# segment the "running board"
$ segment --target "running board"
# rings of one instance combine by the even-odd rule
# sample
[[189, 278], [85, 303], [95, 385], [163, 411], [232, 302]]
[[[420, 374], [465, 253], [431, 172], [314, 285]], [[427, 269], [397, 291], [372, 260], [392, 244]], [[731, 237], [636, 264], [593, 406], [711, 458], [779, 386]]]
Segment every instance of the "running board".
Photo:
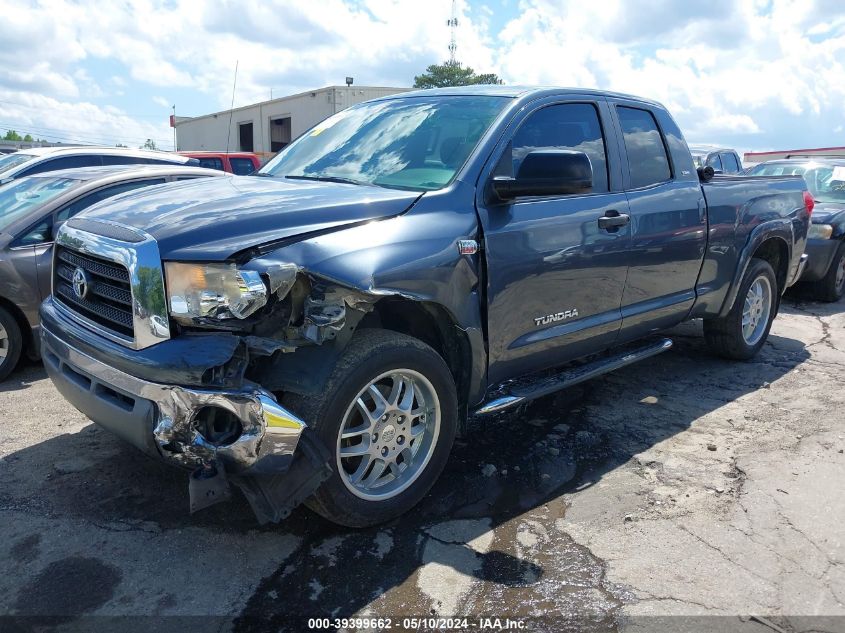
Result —
[[656, 355], [670, 349], [673, 344], [671, 339], [665, 338], [656, 342], [631, 350], [602, 357], [577, 367], [565, 370], [555, 375], [539, 378], [532, 382], [520, 385], [507, 390], [496, 398], [486, 403], [474, 411], [474, 415], [487, 415], [498, 413], [527, 401], [542, 397], [636, 362]]

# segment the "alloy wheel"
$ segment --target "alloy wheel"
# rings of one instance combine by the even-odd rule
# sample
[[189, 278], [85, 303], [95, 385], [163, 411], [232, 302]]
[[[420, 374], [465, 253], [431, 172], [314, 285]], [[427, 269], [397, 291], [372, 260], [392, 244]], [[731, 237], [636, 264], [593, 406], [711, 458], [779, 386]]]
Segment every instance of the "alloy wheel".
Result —
[[441, 415], [439, 400], [431, 382], [420, 373], [407, 369], [397, 369], [381, 374], [360, 391], [346, 411], [338, 435], [336, 454], [338, 471], [344, 484], [354, 495], [366, 500], [381, 501], [394, 497], [410, 486], [425, 469], [435, 449], [440, 429]]

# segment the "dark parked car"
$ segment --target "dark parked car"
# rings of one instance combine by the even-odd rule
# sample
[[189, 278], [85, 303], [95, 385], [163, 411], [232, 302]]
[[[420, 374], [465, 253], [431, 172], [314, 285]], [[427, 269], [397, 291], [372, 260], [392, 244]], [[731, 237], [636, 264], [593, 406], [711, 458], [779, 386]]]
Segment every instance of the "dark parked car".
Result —
[[143, 187], [172, 181], [223, 175], [218, 172], [192, 167], [172, 166], [133, 166], [86, 168], [46, 173], [17, 179], [0, 187], [0, 380], [6, 377], [16, 364], [23, 351], [37, 357], [38, 329], [38, 305], [50, 293], [53, 235], [62, 223], [90, 205], [112, 196]]
[[[764, 345], [783, 292], [800, 275], [812, 201], [801, 177], [718, 177], [696, 168], [679, 129], [662, 105], [635, 97], [594, 91], [474, 86], [406, 93], [351, 106], [299, 137], [254, 176], [210, 180], [143, 192], [101, 203], [63, 225], [57, 238], [52, 295], [41, 307], [43, 356], [48, 373], [61, 393], [84, 414], [151, 455], [187, 470], [192, 510], [226, 497], [230, 481], [241, 487], [260, 520], [280, 520], [301, 501], [331, 520], [352, 527], [384, 522], [414, 507], [438, 477], [469, 412], [490, 415], [671, 348], [671, 340], [653, 334], [688, 319], [703, 318], [706, 339], [716, 354], [748, 360]], [[85, 287], [114, 279], [120, 293], [110, 300], [85, 293]], [[70, 282], [76, 277], [88, 280], [80, 290]]]
[[696, 168], [707, 167], [712, 167], [716, 173], [730, 174], [731, 175], [740, 173], [743, 169], [741, 160], [738, 154], [734, 149], [708, 145], [702, 145], [690, 144], [690, 150]]
[[806, 250], [809, 260], [801, 279], [811, 283], [814, 295], [821, 300], [831, 302], [841, 299], [845, 293], [845, 158], [839, 159], [799, 159], [777, 160], [759, 164], [748, 170], [748, 175], [800, 175], [804, 177], [815, 204]]
[[194, 159], [167, 152], [119, 148], [78, 146], [80, 147], [49, 147], [24, 149], [5, 156], [0, 156], [0, 185], [16, 178], [52, 171], [85, 167], [124, 165], [176, 165], [199, 166], [199, 162]]

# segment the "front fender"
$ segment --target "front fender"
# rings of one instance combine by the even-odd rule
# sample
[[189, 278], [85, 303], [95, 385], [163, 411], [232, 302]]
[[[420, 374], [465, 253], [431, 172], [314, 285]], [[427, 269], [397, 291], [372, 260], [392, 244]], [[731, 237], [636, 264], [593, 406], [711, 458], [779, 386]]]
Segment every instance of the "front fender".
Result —
[[427, 193], [408, 213], [398, 217], [372, 222], [290, 244], [252, 260], [245, 267], [256, 270], [272, 270], [292, 264], [311, 277], [332, 285], [349, 289], [373, 302], [392, 296], [441, 308], [469, 343], [471, 360], [469, 399], [481, 399], [486, 388], [487, 357], [482, 324], [481, 254], [463, 255], [458, 251], [458, 240], [478, 240], [478, 222], [472, 204], [472, 188], [457, 181], [445, 191]]

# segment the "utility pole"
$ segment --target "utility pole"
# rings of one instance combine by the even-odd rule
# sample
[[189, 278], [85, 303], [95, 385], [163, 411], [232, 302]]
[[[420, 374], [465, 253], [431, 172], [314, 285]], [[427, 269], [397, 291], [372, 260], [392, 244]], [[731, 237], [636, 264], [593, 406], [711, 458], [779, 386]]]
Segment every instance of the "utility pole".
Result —
[[177, 143], [176, 120], [176, 107], [174, 103], [172, 107], [173, 113], [173, 150], [175, 153], [178, 149]]
[[456, 0], [452, 0], [452, 7], [451, 18], [447, 21], [447, 25], [450, 27], [451, 33], [451, 37], [449, 46], [450, 56], [450, 64], [454, 65], [456, 62], [456, 51], [457, 47], [456, 38], [456, 31], [458, 24], [456, 4]]

